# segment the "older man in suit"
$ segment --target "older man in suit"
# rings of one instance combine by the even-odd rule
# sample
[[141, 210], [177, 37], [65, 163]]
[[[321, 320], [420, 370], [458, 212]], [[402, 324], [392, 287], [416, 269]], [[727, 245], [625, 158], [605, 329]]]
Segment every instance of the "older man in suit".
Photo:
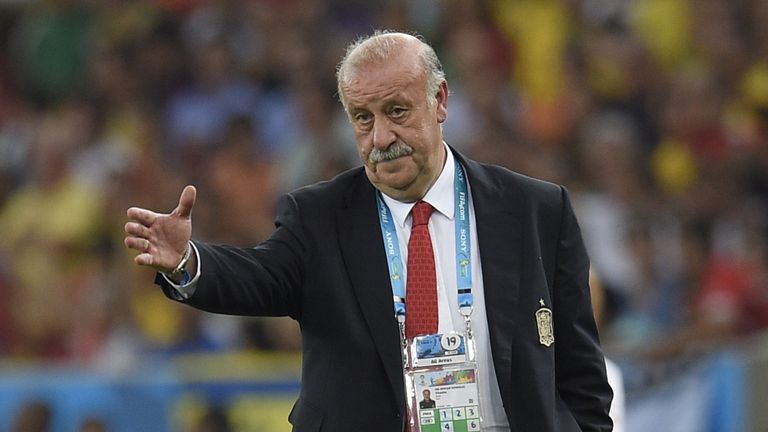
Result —
[[[392, 432], [415, 431], [421, 426], [414, 403], [416, 396], [407, 374], [413, 365], [403, 349], [422, 335], [461, 334], [475, 354], [471, 359], [478, 378], [477, 387], [482, 430], [531, 432], [611, 431], [609, 410], [611, 395], [591, 308], [588, 280], [589, 264], [578, 226], [565, 188], [496, 167], [480, 164], [460, 155], [443, 141], [441, 125], [447, 118], [448, 86], [433, 49], [417, 37], [400, 33], [380, 32], [351, 44], [337, 71], [339, 93], [354, 130], [363, 167], [344, 172], [332, 180], [297, 190], [280, 198], [275, 231], [268, 240], [252, 248], [217, 246], [191, 240], [191, 216], [197, 190], [188, 185], [170, 215], [133, 207], [128, 210], [125, 245], [140, 252], [134, 262], [158, 270], [157, 281], [168, 297], [207, 311], [239, 315], [290, 316], [299, 322], [303, 340], [302, 392], [289, 417], [295, 432], [340, 431]], [[352, 397], [361, 387], [366, 389], [366, 398]]]

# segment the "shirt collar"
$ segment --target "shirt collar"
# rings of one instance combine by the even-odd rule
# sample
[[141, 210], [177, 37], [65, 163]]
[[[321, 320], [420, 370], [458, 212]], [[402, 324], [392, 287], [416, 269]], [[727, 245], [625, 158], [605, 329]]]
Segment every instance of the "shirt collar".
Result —
[[[453, 155], [447, 144], [443, 143], [447, 156], [442, 171], [437, 180], [421, 200], [430, 204], [436, 210], [444, 215], [451, 221], [454, 216], [454, 202], [453, 183], [455, 171], [455, 160]], [[414, 202], [406, 203], [398, 201], [382, 193], [383, 199], [390, 210], [393, 218], [400, 227], [404, 227], [411, 210], [416, 203]]]

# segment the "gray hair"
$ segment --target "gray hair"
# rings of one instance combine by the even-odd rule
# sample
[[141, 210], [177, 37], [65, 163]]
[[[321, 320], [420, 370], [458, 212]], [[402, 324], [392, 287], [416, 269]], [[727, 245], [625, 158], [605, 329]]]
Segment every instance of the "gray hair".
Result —
[[421, 44], [421, 49], [418, 54], [421, 65], [426, 75], [426, 82], [427, 104], [431, 107], [435, 105], [437, 101], [436, 95], [442, 83], [446, 78], [441, 64], [433, 48], [419, 36], [385, 30], [377, 30], [372, 35], [362, 37], [349, 45], [343, 58], [339, 64], [336, 74], [339, 98], [346, 110], [346, 103], [342, 87], [350, 74], [357, 68], [364, 65], [383, 62], [397, 54], [397, 49], [401, 48], [409, 38], [416, 38]]

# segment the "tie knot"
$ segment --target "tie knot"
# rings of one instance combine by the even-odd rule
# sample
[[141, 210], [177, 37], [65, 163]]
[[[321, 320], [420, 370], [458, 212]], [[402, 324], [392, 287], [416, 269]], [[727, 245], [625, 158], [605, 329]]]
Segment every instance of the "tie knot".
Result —
[[412, 210], [412, 226], [424, 225], [428, 224], [429, 219], [433, 210], [432, 206], [426, 202], [422, 201], [418, 201]]

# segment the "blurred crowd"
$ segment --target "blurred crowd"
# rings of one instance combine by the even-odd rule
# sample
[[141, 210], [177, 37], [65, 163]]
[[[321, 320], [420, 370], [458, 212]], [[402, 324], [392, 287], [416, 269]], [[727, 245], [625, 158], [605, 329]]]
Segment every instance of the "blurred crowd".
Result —
[[446, 142], [468, 156], [566, 185], [572, 194], [595, 272], [606, 292], [601, 335], [610, 357], [662, 362], [738, 341], [768, 327], [768, 25], [768, 2], [761, 0], [381, 0], [40, 0], [0, 0], [0, 357], [9, 360], [58, 361], [121, 371], [148, 356], [203, 350], [262, 349], [295, 350], [301, 345], [295, 324], [286, 319], [232, 318], [198, 312], [166, 300], [152, 281], [152, 272], [132, 265], [132, 254], [122, 246], [125, 209], [134, 205], [170, 212], [184, 184], [198, 185], [194, 219], [195, 239], [250, 246], [269, 235], [278, 194], [324, 179], [359, 163], [351, 130], [336, 95], [334, 71], [347, 43], [375, 28], [416, 31], [432, 44], [443, 61], [450, 87]]

